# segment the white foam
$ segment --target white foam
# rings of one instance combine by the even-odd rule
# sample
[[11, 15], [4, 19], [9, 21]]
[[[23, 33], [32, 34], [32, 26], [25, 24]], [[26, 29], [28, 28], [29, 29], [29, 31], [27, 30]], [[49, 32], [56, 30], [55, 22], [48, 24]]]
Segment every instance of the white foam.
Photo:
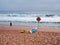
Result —
[[42, 17], [41, 20], [42, 18], [41, 22], [60, 22], [60, 17]]
[[[0, 14], [0, 21], [20, 21], [29, 22], [30, 21], [31, 22], [33, 21], [38, 22], [36, 20], [37, 16], [40, 16], [40, 14]], [[41, 22], [60, 22], [60, 17], [56, 15], [52, 17], [46, 17], [42, 15], [41, 16]], [[9, 16], [8, 17], [8, 15], [9, 15]], [[21, 16], [22, 16], [22, 17], [21, 18]]]
[[[4, 20], [5, 21], [23, 21], [28, 22], [29, 21], [33, 21], [37, 22], [36, 19], [38, 17], [0, 17], [0, 21]], [[60, 22], [60, 17], [41, 17], [41, 22]]]

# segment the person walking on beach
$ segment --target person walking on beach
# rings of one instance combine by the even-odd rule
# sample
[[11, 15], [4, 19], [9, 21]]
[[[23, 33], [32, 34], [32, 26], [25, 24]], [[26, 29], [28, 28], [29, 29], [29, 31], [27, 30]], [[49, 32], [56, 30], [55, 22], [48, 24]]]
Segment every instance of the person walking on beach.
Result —
[[10, 22], [10, 26], [12, 26], [12, 22]]

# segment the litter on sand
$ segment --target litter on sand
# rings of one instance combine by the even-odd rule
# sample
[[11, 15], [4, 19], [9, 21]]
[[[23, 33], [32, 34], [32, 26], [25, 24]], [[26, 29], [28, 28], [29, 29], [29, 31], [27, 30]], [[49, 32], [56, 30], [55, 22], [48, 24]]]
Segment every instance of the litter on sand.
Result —
[[38, 27], [34, 27], [30, 30], [22, 30], [21, 33], [32, 33], [36, 32], [37, 28]]
[[36, 32], [37, 28], [38, 27], [33, 27], [30, 31], [30, 33], [32, 33]]

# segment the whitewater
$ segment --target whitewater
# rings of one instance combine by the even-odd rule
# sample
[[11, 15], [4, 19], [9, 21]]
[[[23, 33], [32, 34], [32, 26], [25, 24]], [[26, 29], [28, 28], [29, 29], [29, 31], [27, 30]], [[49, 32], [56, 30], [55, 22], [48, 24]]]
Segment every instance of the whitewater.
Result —
[[60, 15], [47, 15], [35, 14], [0, 14], [0, 22], [5, 22], [3, 21], [7, 22], [10, 21], [14, 22], [12, 21], [17, 22], [22, 22], [20, 21], [25, 22], [37, 22], [36, 18], [39, 16], [41, 19], [40, 23], [41, 22], [45, 22], [46, 24], [46, 22], [50, 23], [54, 22], [59, 23], [60, 21]]

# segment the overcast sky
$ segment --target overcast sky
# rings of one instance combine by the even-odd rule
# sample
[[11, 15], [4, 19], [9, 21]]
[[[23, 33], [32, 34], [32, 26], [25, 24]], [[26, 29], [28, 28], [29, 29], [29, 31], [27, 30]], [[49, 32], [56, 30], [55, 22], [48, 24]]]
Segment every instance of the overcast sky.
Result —
[[0, 10], [36, 10], [34, 11], [39, 10], [60, 10], [60, 0], [0, 0]]

